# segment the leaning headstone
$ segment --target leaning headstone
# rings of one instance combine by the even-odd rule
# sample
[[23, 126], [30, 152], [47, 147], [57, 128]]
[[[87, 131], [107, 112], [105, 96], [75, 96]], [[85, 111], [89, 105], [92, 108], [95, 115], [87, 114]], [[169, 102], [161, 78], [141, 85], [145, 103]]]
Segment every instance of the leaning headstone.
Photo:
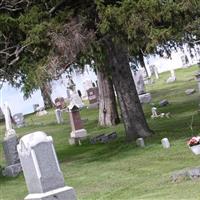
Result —
[[168, 138], [163, 138], [161, 141], [163, 148], [170, 148], [170, 144]]
[[142, 104], [145, 103], [150, 103], [152, 98], [150, 93], [146, 93], [139, 95], [140, 104], [141, 102]]
[[63, 175], [60, 168], [56, 154], [53, 144], [53, 140], [51, 136], [47, 136], [44, 132], [35, 132], [30, 134], [29, 134], [22, 137], [17, 148], [22, 166], [25, 179], [29, 194], [25, 198], [24, 200], [76, 200], [75, 190], [71, 187], [65, 186], [64, 181]]
[[196, 92], [196, 90], [194, 89], [189, 89], [185, 90], [185, 93], [188, 95], [190, 95]]
[[25, 124], [23, 113], [18, 113], [14, 115], [13, 114], [13, 118], [16, 124], [17, 128], [23, 127]]
[[5, 118], [6, 130], [5, 136], [3, 142], [3, 148], [5, 156], [7, 166], [5, 168], [2, 173], [5, 176], [15, 177], [16, 176], [22, 171], [21, 166], [18, 155], [17, 150], [18, 139], [15, 131], [12, 127], [11, 115], [10, 110], [7, 103], [5, 103], [4, 108], [4, 114]]
[[161, 101], [160, 100], [159, 105], [162, 107], [168, 105], [169, 103], [167, 99], [165, 99]]
[[87, 135], [87, 131], [84, 129], [82, 120], [81, 119], [79, 111], [79, 107], [76, 105], [71, 103], [68, 107], [69, 111], [70, 121], [72, 132], [71, 130], [69, 142], [72, 145], [78, 143], [80, 143], [80, 140], [86, 137]]
[[138, 138], [136, 141], [137, 146], [141, 147], [145, 147], [144, 139], [142, 138]]
[[63, 123], [64, 119], [63, 121], [62, 112], [60, 109], [56, 109], [55, 112], [57, 123], [59, 124]]

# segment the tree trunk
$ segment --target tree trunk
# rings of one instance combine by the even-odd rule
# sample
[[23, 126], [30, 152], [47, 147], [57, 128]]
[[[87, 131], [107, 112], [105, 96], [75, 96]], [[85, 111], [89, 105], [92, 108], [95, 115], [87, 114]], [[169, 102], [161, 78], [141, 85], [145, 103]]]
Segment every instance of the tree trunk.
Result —
[[117, 93], [119, 103], [120, 107], [125, 129], [127, 141], [132, 141], [139, 137], [146, 137], [151, 135], [151, 132], [146, 121], [141, 104], [140, 103], [136, 88], [131, 72], [128, 60], [128, 54], [126, 50], [122, 45], [113, 43], [112, 39], [105, 39], [105, 45], [107, 53], [108, 63], [109, 61], [110, 70], [114, 86]]
[[147, 77], [150, 77], [147, 70], [144, 60], [144, 57], [142, 52], [140, 49], [139, 56], [139, 60], [141, 67], [143, 67], [145, 70]]
[[44, 105], [45, 109], [52, 108], [54, 104], [53, 103], [51, 99], [52, 88], [51, 87], [50, 83], [47, 82], [43, 84], [40, 88], [42, 97], [43, 97]]
[[99, 94], [99, 125], [104, 126], [110, 126], [118, 124], [120, 120], [119, 119], [117, 108], [117, 106], [114, 92], [112, 80], [109, 78], [105, 72], [97, 70], [97, 75]]

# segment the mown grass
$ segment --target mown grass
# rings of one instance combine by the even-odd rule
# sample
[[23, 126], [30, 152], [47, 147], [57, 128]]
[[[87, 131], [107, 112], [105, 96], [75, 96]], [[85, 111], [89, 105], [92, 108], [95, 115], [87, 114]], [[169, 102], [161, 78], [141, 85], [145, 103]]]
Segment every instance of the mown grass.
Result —
[[[64, 176], [66, 184], [75, 188], [79, 200], [107, 200], [118, 199], [123, 200], [128, 199], [132, 200], [147, 199], [153, 200], [182, 199], [199, 199], [198, 191], [200, 187], [200, 180], [183, 180], [175, 183], [171, 181], [170, 176], [175, 171], [190, 167], [194, 167], [200, 165], [199, 156], [193, 155], [186, 144], [187, 139], [194, 135], [198, 134], [200, 129], [200, 116], [197, 111], [199, 108], [199, 93], [188, 96], [183, 92], [189, 88], [197, 88], [197, 84], [195, 80], [190, 80], [194, 75], [197, 70], [196, 66], [186, 69], [181, 69], [176, 71], [177, 79], [176, 83], [166, 84], [165, 81], [170, 73], [164, 73], [160, 75], [160, 79], [153, 84], [148, 86], [147, 90], [151, 92], [154, 105], [158, 106], [159, 101], [166, 98], [170, 103], [167, 107], [158, 108], [158, 112], [171, 112], [171, 118], [155, 119], [150, 118], [152, 105], [144, 105], [145, 114], [149, 124], [154, 133], [151, 137], [145, 139], [146, 147], [141, 149], [133, 143], [126, 143], [124, 136], [124, 130], [122, 124], [109, 128], [103, 128], [98, 126], [98, 111], [83, 109], [81, 113], [82, 118], [85, 119], [85, 128], [87, 129], [89, 137], [102, 133], [109, 133], [113, 131], [117, 132], [119, 136], [117, 140], [107, 144], [98, 144], [94, 145], [90, 144], [89, 139], [83, 142], [81, 146], [69, 146], [68, 139], [71, 130], [67, 113], [64, 114], [65, 122], [63, 125], [57, 125], [55, 119], [54, 112], [50, 110], [48, 116], [38, 117], [31, 115], [26, 117], [27, 126], [16, 130], [17, 134], [21, 137], [25, 134], [40, 130], [45, 132], [53, 137], [56, 150]], [[0, 200], [22, 200], [28, 194], [22, 174], [15, 178], [0, 177]], [[171, 144], [171, 149], [163, 149], [159, 141], [164, 137], [168, 137]], [[5, 166], [2, 147], [1, 145], [0, 152], [1, 158], [0, 165]], [[0, 127], [1, 132], [0, 139], [2, 142], [4, 133], [4, 126], [2, 123]]]

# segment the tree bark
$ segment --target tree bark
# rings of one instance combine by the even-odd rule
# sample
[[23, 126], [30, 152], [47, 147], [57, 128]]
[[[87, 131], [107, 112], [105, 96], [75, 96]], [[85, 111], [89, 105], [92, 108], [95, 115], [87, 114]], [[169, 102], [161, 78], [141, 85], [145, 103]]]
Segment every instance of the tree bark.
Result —
[[51, 99], [52, 88], [51, 87], [50, 83], [47, 82], [43, 84], [40, 88], [42, 97], [43, 97], [44, 105], [45, 109], [52, 108], [54, 105]]
[[105, 72], [99, 70], [97, 71], [97, 75], [99, 94], [99, 125], [104, 126], [110, 126], [118, 124], [120, 122], [118, 114], [116, 100], [112, 81]]
[[131, 72], [128, 60], [128, 54], [125, 48], [121, 44], [117, 44], [113, 42], [110, 38], [104, 39], [107, 53], [108, 62], [110, 67], [110, 71], [117, 95], [120, 107], [126, 134], [127, 141], [132, 141], [139, 137], [146, 137], [151, 135], [151, 131], [149, 128], [144, 115], [142, 107], [140, 103], [136, 88]]

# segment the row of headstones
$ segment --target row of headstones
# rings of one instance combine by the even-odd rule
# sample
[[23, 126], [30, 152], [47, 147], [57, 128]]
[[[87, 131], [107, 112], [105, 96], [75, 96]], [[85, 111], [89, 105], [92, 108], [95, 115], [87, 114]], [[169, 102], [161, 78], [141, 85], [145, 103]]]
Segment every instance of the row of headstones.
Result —
[[60, 168], [54, 147], [52, 137], [48, 136], [43, 132], [37, 132], [26, 135], [22, 137], [18, 144], [18, 139], [15, 131], [12, 127], [12, 124], [9, 106], [5, 104], [4, 114], [6, 127], [6, 131], [5, 136], [3, 142], [3, 147], [7, 166], [4, 170], [2, 175], [9, 176], [15, 176], [19, 174], [23, 170], [24, 175], [27, 186], [29, 193], [29, 195], [25, 197], [25, 200], [76, 200], [75, 190], [71, 187], [65, 186], [63, 175]]
[[[170, 143], [168, 139], [169, 138], [163, 138], [161, 141], [161, 143], [164, 149], [165, 148], [170, 148]], [[145, 147], [144, 139], [142, 138], [138, 138], [136, 141], [137, 146], [141, 147]]]

